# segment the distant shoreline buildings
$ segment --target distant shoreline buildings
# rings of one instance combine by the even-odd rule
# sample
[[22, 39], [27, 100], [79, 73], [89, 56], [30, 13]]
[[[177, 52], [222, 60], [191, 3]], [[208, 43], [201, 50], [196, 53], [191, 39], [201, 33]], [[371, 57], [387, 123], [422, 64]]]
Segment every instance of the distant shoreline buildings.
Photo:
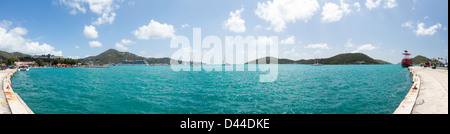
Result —
[[50, 55], [36, 55], [32, 56], [32, 58], [37, 59], [56, 59], [63, 58], [63, 56], [58, 56], [52, 55], [48, 54]]

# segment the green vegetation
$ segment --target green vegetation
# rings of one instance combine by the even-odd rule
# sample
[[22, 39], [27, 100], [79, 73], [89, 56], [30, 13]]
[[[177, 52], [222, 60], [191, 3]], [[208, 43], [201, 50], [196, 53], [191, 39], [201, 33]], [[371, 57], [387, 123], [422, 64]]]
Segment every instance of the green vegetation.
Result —
[[[276, 60], [278, 59], [278, 64], [296, 64], [296, 62], [292, 60], [286, 59], [280, 59], [272, 57], [266, 57], [266, 63], [257, 63], [261, 60], [263, 60], [263, 58], [259, 59], [246, 63], [247, 64], [267, 64], [271, 62], [269, 61]], [[275, 63], [270, 63], [273, 64]]]
[[45, 66], [49, 65], [49, 63], [54, 66], [54, 65], [61, 64], [75, 65], [79, 62], [76, 60], [68, 58], [50, 59], [35, 59], [30, 56], [31, 55], [24, 54], [17, 52], [10, 53], [2, 51], [0, 51], [0, 57], [1, 63], [6, 63], [4, 64], [8, 66], [12, 65], [16, 65], [14, 63], [18, 61], [30, 61], [30, 62], [34, 61], [37, 63], [34, 65], [39, 66]]
[[146, 58], [138, 56], [132, 53], [126, 52], [121, 52], [117, 50], [113, 49], [110, 49], [96, 56], [93, 56], [82, 59], [80, 59], [81, 62], [99, 64], [104, 64], [115, 63], [115, 64], [119, 63], [124, 60], [132, 60], [130, 61], [139, 60], [145, 60]]
[[[381, 60], [376, 60], [364, 54], [360, 53], [347, 53], [345, 54], [341, 54], [331, 57], [332, 58], [317, 59], [318, 62], [322, 64], [336, 65], [341, 64], [391, 64], [391, 63]], [[287, 59], [278, 59], [278, 64], [314, 64], [316, 60], [315, 59], [303, 60], [299, 60], [295, 61]], [[260, 59], [246, 63], [249, 64], [256, 64], [258, 60], [262, 60]], [[270, 59], [276, 59], [272, 57], [268, 57], [267, 56], [266, 61], [270, 61]]]
[[32, 56], [16, 52], [10, 53], [4, 51], [0, 51], [0, 60], [4, 60], [12, 58], [26, 57], [30, 57]]
[[171, 59], [169, 58], [147, 58], [136, 55], [132, 53], [126, 52], [121, 52], [117, 50], [113, 49], [110, 49], [96, 56], [93, 56], [82, 59], [80, 59], [80, 61], [86, 63], [103, 64], [117, 64], [125, 60], [134, 61], [139, 60], [143, 60], [147, 61], [148, 64], [160, 64], [169, 65]]
[[412, 59], [414, 65], [415, 64], [419, 64], [432, 61], [432, 60], [426, 57], [419, 55], [417, 56]]
[[1, 63], [7, 65], [7, 66], [16, 65], [14, 63], [18, 61], [18, 58], [10, 58], [8, 59], [2, 60]]

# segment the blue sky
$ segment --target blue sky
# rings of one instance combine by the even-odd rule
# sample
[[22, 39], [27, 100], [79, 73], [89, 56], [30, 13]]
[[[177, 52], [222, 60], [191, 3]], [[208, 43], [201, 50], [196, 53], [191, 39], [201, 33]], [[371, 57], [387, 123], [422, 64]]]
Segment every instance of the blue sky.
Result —
[[202, 28], [202, 37], [213, 35], [220, 37], [224, 40], [225, 36], [279, 36], [279, 57], [294, 59], [313, 59], [317, 53], [320, 57], [329, 57], [342, 53], [361, 52], [377, 59], [382, 59], [396, 64], [404, 57], [400, 54], [406, 49], [414, 55], [423, 55], [431, 58], [448, 57], [448, 0], [258, 0], [123, 0], [0, 0], [0, 50], [11, 52], [17, 51], [32, 54], [50, 53], [63, 55], [65, 57], [81, 58], [96, 55], [111, 48], [134, 53], [146, 57], [170, 57], [177, 49], [170, 49], [171, 36], [185, 36], [192, 39], [193, 28]]

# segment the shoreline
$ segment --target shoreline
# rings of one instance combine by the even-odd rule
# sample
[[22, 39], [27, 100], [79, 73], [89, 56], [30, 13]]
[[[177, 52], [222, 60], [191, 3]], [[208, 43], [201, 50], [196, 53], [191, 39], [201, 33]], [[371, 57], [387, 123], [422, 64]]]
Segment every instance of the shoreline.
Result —
[[410, 72], [414, 83], [410, 90], [393, 114], [448, 114], [448, 70], [426, 68], [414, 66], [415, 67], [409, 67]]
[[34, 114], [32, 111], [20, 97], [18, 94], [13, 91], [11, 84], [11, 79], [18, 70], [16, 69], [6, 69], [8, 70], [4, 70], [0, 71], [0, 81], [2, 86], [2, 90], [0, 92], [0, 114]]

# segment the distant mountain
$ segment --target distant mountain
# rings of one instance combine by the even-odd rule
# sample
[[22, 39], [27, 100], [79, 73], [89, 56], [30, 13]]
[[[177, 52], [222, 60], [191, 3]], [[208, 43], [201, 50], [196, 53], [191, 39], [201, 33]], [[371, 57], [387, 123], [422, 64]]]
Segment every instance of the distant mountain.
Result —
[[4, 51], [0, 51], [0, 59], [4, 60], [3, 59], [15, 58], [28, 57], [32, 57], [29, 55], [17, 52], [9, 53]]
[[[266, 64], [270, 63], [270, 61], [274, 60], [278, 60], [278, 64], [295, 64], [295, 61], [288, 59], [280, 59], [273, 57], [266, 57], [265, 60], [266, 58], [266, 63], [259, 63], [259, 64]], [[246, 63], [247, 64], [258, 64], [259, 61], [261, 61], [264, 59], [262, 58]], [[273, 64], [272, 62], [271, 64]]]
[[417, 56], [412, 59], [414, 65], [415, 64], [420, 64], [424, 62], [427, 62], [432, 61], [432, 60], [426, 57], [419, 55]]
[[[328, 58], [321, 59], [317, 59], [318, 62], [322, 64], [329, 64], [333, 65], [342, 64], [361, 64], [359, 63], [368, 64], [391, 64], [391, 63], [381, 60], [376, 60], [364, 54], [360, 53], [347, 53], [345, 54], [341, 54]], [[314, 59], [304, 60], [299, 60], [295, 61], [287, 59], [278, 59], [278, 64], [314, 64], [316, 60]], [[249, 64], [256, 64], [258, 60], [262, 60], [263, 59], [260, 59], [246, 63]], [[277, 58], [270, 57], [266, 57], [267, 61], [276, 59]]]
[[121, 52], [115, 49], [110, 49], [96, 56], [87, 57], [83, 59], [80, 59], [79, 61], [87, 63], [93, 62], [95, 64], [110, 64], [108, 63], [117, 64], [121, 62], [121, 61], [128, 60], [130, 61], [143, 60], [147, 61], [147, 63], [153, 65], [157, 64], [168, 65], [170, 64], [170, 58], [148, 58], [140, 56], [137, 55], [129, 52]]
[[115, 63], [115, 64], [119, 63], [124, 60], [132, 60], [130, 61], [139, 60], [144, 60], [147, 58], [139, 56], [138, 56], [132, 53], [126, 52], [121, 52], [117, 50], [113, 49], [110, 49], [96, 56], [92, 56], [84, 58], [79, 60], [86, 63], [92, 62], [96, 64], [102, 64]]

